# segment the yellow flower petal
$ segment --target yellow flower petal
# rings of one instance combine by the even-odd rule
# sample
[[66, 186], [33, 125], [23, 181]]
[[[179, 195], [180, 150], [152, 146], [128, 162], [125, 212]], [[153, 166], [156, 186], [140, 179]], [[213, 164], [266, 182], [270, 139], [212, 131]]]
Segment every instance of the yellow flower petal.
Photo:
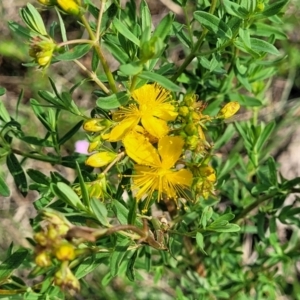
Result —
[[112, 152], [100, 152], [98, 153], [92, 154], [92, 155], [88, 157], [88, 158], [85, 162], [85, 164], [94, 167], [101, 167], [106, 165], [113, 161], [116, 157], [118, 155]]
[[152, 113], [153, 115], [162, 119], [166, 121], [171, 121], [175, 120], [178, 115], [179, 114], [175, 111], [175, 107], [172, 105], [168, 103], [162, 103], [164, 104], [157, 105], [154, 109]]
[[131, 118], [127, 118], [122, 121], [116, 126], [113, 128], [109, 136], [108, 141], [113, 142], [121, 140], [124, 136], [138, 124], [139, 120], [138, 118], [134, 117], [129, 117]]
[[182, 150], [184, 143], [183, 139], [181, 137], [177, 136], [173, 137], [166, 136], [159, 140], [158, 147], [158, 151], [160, 155], [162, 162], [162, 168], [167, 169], [168, 169], [172, 168], [182, 154]]
[[168, 133], [169, 129], [166, 122], [162, 120], [156, 118], [152, 116], [148, 116], [150, 117], [146, 117], [142, 118], [142, 124], [147, 131], [153, 136], [159, 139], [160, 138], [164, 136]]
[[160, 166], [161, 162], [160, 161], [159, 156], [156, 150], [150, 142], [142, 135], [134, 131], [133, 131], [129, 133], [128, 133], [123, 140], [123, 143], [125, 147], [127, 155], [137, 163], [143, 165], [147, 165], [157, 167], [155, 166]]

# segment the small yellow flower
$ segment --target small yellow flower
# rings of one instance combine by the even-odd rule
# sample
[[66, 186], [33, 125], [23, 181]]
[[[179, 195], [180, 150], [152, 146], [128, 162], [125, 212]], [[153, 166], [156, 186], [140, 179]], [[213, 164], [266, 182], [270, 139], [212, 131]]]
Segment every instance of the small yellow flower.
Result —
[[83, 127], [84, 130], [90, 132], [97, 132], [102, 131], [107, 128], [107, 127], [111, 125], [111, 121], [107, 120], [108, 119], [98, 118], [92, 118], [94, 119], [90, 119], [84, 122]]
[[76, 256], [75, 253], [75, 249], [73, 245], [67, 242], [62, 242], [55, 250], [55, 256], [58, 260], [63, 261], [69, 261], [74, 260]]
[[88, 158], [85, 163], [87, 165], [94, 167], [101, 167], [106, 165], [113, 161], [116, 158], [117, 154], [114, 154], [116, 153], [105, 151], [107, 152], [101, 152], [93, 154], [90, 156]]
[[159, 140], [157, 149], [142, 135], [141, 135], [133, 131], [131, 133], [127, 134], [123, 141], [127, 155], [137, 163], [134, 168], [136, 173], [133, 177], [133, 188], [138, 190], [135, 196], [138, 202], [143, 196], [147, 195], [147, 201], [145, 207], [146, 211], [154, 191], [158, 191], [158, 201], [162, 198], [162, 194], [166, 194], [167, 197], [176, 198], [180, 195], [184, 194], [184, 189], [190, 187], [192, 183], [192, 173], [188, 170], [184, 169], [176, 170], [175, 165], [182, 153], [184, 142], [182, 138], [178, 136], [171, 137], [167, 135]]
[[132, 130], [140, 123], [148, 133], [157, 138], [161, 138], [167, 134], [169, 130], [167, 125], [167, 121], [174, 121], [178, 114], [179, 113], [175, 112], [175, 108], [172, 104], [168, 103], [170, 99], [170, 93], [166, 90], [156, 84], [146, 84], [132, 93], [132, 98], [137, 102], [131, 104], [127, 107], [123, 107], [113, 115], [114, 119], [120, 121], [120, 123], [114, 127], [109, 136], [108, 141], [117, 141], [122, 139], [128, 132]]
[[217, 117], [227, 119], [233, 116], [240, 108], [240, 104], [237, 102], [229, 102], [220, 110], [217, 116]]

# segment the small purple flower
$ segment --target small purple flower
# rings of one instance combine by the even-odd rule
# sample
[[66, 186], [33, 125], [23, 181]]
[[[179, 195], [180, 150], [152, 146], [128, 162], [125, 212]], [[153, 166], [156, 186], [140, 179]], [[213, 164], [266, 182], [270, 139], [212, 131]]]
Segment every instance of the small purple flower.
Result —
[[85, 140], [80, 140], [75, 143], [75, 152], [82, 154], [89, 154], [88, 152], [89, 142]]

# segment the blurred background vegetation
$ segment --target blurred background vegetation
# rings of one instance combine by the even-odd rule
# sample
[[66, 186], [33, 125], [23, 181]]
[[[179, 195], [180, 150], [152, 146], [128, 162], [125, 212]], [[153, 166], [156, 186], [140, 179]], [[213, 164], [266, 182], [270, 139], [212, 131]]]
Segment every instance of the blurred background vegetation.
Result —
[[[288, 38], [278, 41], [277, 48], [287, 56], [278, 66], [278, 73], [267, 83], [269, 87], [263, 108], [258, 113], [259, 119], [267, 121], [275, 119], [277, 126], [269, 145], [275, 160], [280, 163], [283, 175], [290, 179], [300, 175], [300, 72], [300, 0], [291, 0], [283, 19], [283, 25]], [[17, 36], [13, 36], [7, 27], [7, 22], [11, 20], [21, 22], [18, 13], [20, 8], [33, 1], [22, 0], [0, 1], [0, 86], [6, 88], [7, 92], [2, 98], [9, 111], [14, 115], [16, 106], [18, 106], [18, 119], [25, 127], [29, 135], [34, 135], [36, 131], [43, 130], [33, 115], [28, 105], [29, 99], [38, 97], [36, 92], [40, 89], [47, 89], [49, 82], [47, 76], [54, 77], [58, 88], [63, 89], [72, 86], [72, 82], [78, 81], [85, 78], [75, 64], [70, 68], [70, 63], [63, 63], [55, 64], [48, 69], [46, 74], [39, 70], [22, 66], [31, 60], [28, 53], [29, 46]], [[124, 295], [132, 299], [174, 299], [176, 292], [172, 287], [176, 286], [175, 281], [180, 280], [181, 274], [164, 275], [165, 280], [156, 282], [155, 278], [148, 274], [141, 274], [135, 284], [116, 278], [108, 287], [101, 287], [100, 282], [107, 271], [104, 265], [86, 279], [88, 283], [83, 288], [82, 294], [75, 299], [121, 299]], [[15, 244], [27, 245], [26, 237], [32, 235], [29, 220], [35, 213], [32, 204], [37, 195], [31, 191], [25, 199], [14, 190], [9, 198], [1, 199], [0, 204], [0, 216], [2, 225], [0, 229], [0, 253], [7, 248], [12, 240]], [[74, 93], [74, 99], [81, 108], [88, 111], [93, 107], [95, 98], [90, 94], [93, 87], [93, 82], [86, 82]], [[154, 20], [159, 20], [170, 10], [177, 11], [172, 1], [148, 0]], [[74, 175], [70, 169], [55, 167], [45, 163], [34, 162], [34, 167], [44, 173], [56, 170], [64, 174], [70, 180]], [[72, 16], [65, 16], [65, 22], [69, 36], [81, 38], [82, 34], [80, 27]], [[180, 63], [186, 54], [174, 42], [169, 48], [170, 58], [176, 63]], [[84, 139], [84, 132], [74, 136], [65, 147], [64, 152], [69, 153], [74, 152], [74, 146], [76, 141]], [[64, 132], [78, 121], [75, 116], [61, 119], [61, 127]], [[51, 24], [54, 18], [54, 11], [42, 11], [42, 15], [46, 24]], [[249, 119], [252, 112], [241, 112], [239, 119]], [[116, 62], [111, 57], [109, 61], [112, 71], [117, 68]], [[159, 278], [163, 267], [157, 266], [156, 277]], [[13, 191], [13, 180], [8, 175], [7, 181]], [[89, 65], [90, 57], [86, 56], [82, 63]], [[26, 166], [30, 168], [33, 161], [27, 161]], [[296, 271], [300, 278], [300, 264]], [[0, 173], [6, 174], [6, 170], [1, 168]], [[284, 235], [288, 238], [288, 231], [284, 231]], [[139, 286], [143, 280], [143, 289]], [[182, 17], [179, 11], [178, 20]], [[224, 153], [229, 149], [223, 149]], [[172, 285], [170, 281], [174, 281]]]

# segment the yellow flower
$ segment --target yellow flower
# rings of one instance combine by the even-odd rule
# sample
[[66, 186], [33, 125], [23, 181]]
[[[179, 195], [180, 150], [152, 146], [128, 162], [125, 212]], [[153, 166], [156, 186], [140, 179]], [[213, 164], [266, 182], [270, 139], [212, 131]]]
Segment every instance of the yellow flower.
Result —
[[183, 190], [191, 186], [192, 182], [192, 174], [189, 170], [183, 169], [178, 170], [174, 168], [175, 165], [182, 153], [184, 142], [182, 138], [178, 136], [171, 137], [167, 135], [159, 140], [157, 149], [142, 135], [141, 135], [133, 131], [131, 133], [127, 134], [123, 141], [127, 155], [137, 163], [134, 168], [136, 173], [133, 177], [133, 189], [137, 188], [138, 190], [135, 196], [138, 202], [144, 195], [147, 195], [147, 200], [144, 211], [147, 211], [148, 206], [154, 191], [158, 191], [158, 201], [162, 198], [162, 194], [166, 194], [167, 197], [176, 198], [180, 195], [184, 194]]
[[167, 125], [167, 121], [173, 121], [178, 116], [174, 106], [168, 102], [170, 99], [170, 95], [168, 91], [156, 84], [146, 84], [132, 93], [132, 98], [137, 102], [131, 104], [127, 107], [123, 107], [113, 115], [114, 119], [120, 121], [120, 123], [114, 127], [109, 136], [108, 141], [117, 141], [122, 139], [128, 132], [132, 130], [140, 123], [148, 133], [157, 138], [161, 138], [167, 134], [169, 130]]

